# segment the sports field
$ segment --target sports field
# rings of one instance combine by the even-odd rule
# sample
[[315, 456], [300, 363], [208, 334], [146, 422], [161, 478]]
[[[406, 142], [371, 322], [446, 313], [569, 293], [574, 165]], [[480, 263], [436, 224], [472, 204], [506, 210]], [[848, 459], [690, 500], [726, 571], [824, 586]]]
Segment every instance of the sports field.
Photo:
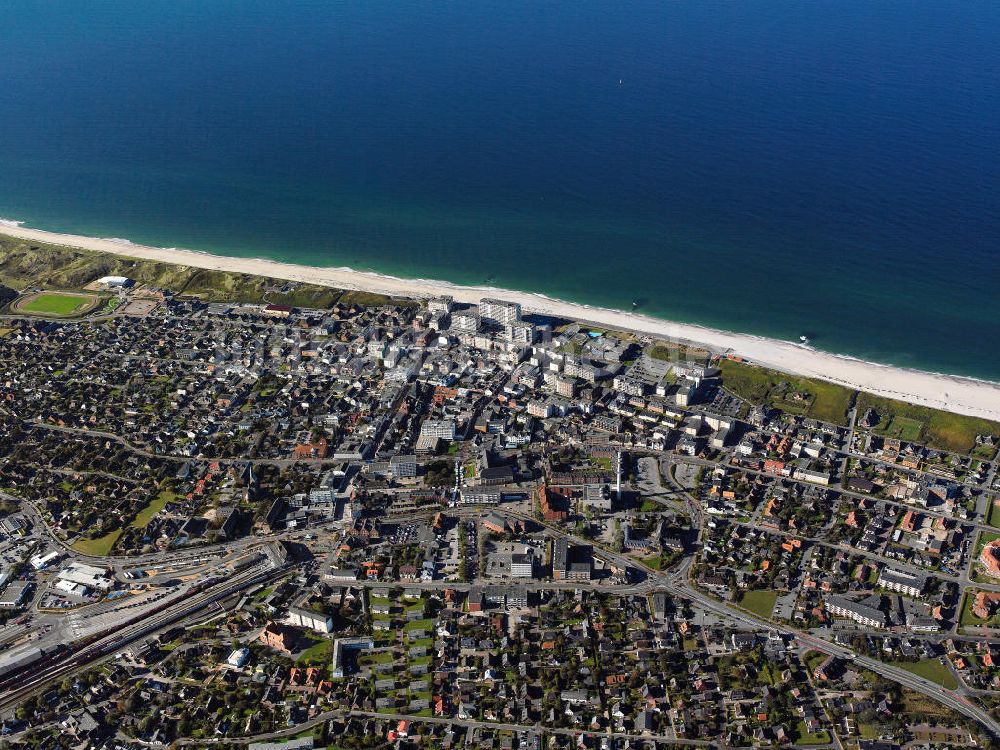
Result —
[[18, 312], [40, 315], [47, 315], [61, 317], [66, 316], [81, 315], [95, 308], [100, 303], [100, 297], [93, 295], [79, 294], [64, 292], [40, 292], [25, 297], [14, 304], [14, 309]]

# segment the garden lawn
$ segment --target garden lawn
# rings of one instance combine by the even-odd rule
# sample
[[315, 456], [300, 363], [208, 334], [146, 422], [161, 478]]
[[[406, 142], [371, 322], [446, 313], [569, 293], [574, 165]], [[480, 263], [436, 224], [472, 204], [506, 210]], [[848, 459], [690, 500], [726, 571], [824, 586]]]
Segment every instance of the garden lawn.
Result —
[[987, 517], [987, 524], [996, 528], [1000, 528], [1000, 511], [996, 502], [991, 500], [990, 507]]
[[826, 730], [822, 730], [816, 733], [809, 733], [803, 720], [799, 720], [796, 731], [797, 737], [794, 744], [800, 746], [823, 745], [828, 744], [831, 740], [829, 734]]

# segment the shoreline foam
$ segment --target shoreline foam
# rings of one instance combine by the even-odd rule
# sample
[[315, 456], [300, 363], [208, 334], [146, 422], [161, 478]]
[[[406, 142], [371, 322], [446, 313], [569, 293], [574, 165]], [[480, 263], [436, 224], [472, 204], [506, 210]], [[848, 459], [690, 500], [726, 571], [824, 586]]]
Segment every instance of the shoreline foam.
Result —
[[439, 280], [402, 278], [344, 267], [315, 267], [266, 259], [216, 255], [202, 251], [145, 246], [117, 238], [100, 238], [58, 233], [24, 227], [22, 222], [3, 220], [0, 224], [0, 234], [30, 240], [129, 257], [213, 270], [228, 271], [400, 297], [425, 298], [447, 293], [461, 303], [477, 303], [482, 296], [495, 296], [520, 303], [526, 311], [698, 345], [716, 353], [733, 353], [753, 363], [796, 375], [816, 378], [866, 392], [929, 407], [1000, 421], [1000, 384], [968, 377], [928, 372], [860, 360], [761, 336], [729, 332], [689, 323], [680, 323], [635, 313], [560, 300], [538, 293], [516, 291], [487, 286], [466, 286]]

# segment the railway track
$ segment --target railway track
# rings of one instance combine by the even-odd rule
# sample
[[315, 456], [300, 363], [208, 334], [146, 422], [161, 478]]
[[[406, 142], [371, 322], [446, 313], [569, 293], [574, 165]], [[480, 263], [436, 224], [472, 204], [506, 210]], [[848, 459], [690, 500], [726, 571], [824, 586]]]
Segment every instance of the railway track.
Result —
[[62, 646], [0, 682], [0, 710], [11, 708], [54, 681], [59, 680], [95, 662], [113, 655], [130, 644], [193, 615], [204, 608], [223, 600], [244, 589], [267, 581], [284, 573], [284, 567], [264, 570], [248, 570], [229, 579], [219, 577], [203, 582], [193, 592], [187, 592], [149, 612], [127, 621], [121, 626], [90, 637], [71, 646]]

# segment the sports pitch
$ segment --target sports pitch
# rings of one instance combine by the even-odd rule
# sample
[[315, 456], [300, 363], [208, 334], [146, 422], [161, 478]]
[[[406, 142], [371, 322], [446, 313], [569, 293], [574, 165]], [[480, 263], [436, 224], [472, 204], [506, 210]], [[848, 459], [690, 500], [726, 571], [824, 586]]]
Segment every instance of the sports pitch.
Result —
[[13, 306], [15, 311], [23, 313], [61, 317], [66, 317], [85, 314], [97, 307], [101, 300], [98, 296], [92, 295], [58, 292], [39, 292], [17, 301]]

